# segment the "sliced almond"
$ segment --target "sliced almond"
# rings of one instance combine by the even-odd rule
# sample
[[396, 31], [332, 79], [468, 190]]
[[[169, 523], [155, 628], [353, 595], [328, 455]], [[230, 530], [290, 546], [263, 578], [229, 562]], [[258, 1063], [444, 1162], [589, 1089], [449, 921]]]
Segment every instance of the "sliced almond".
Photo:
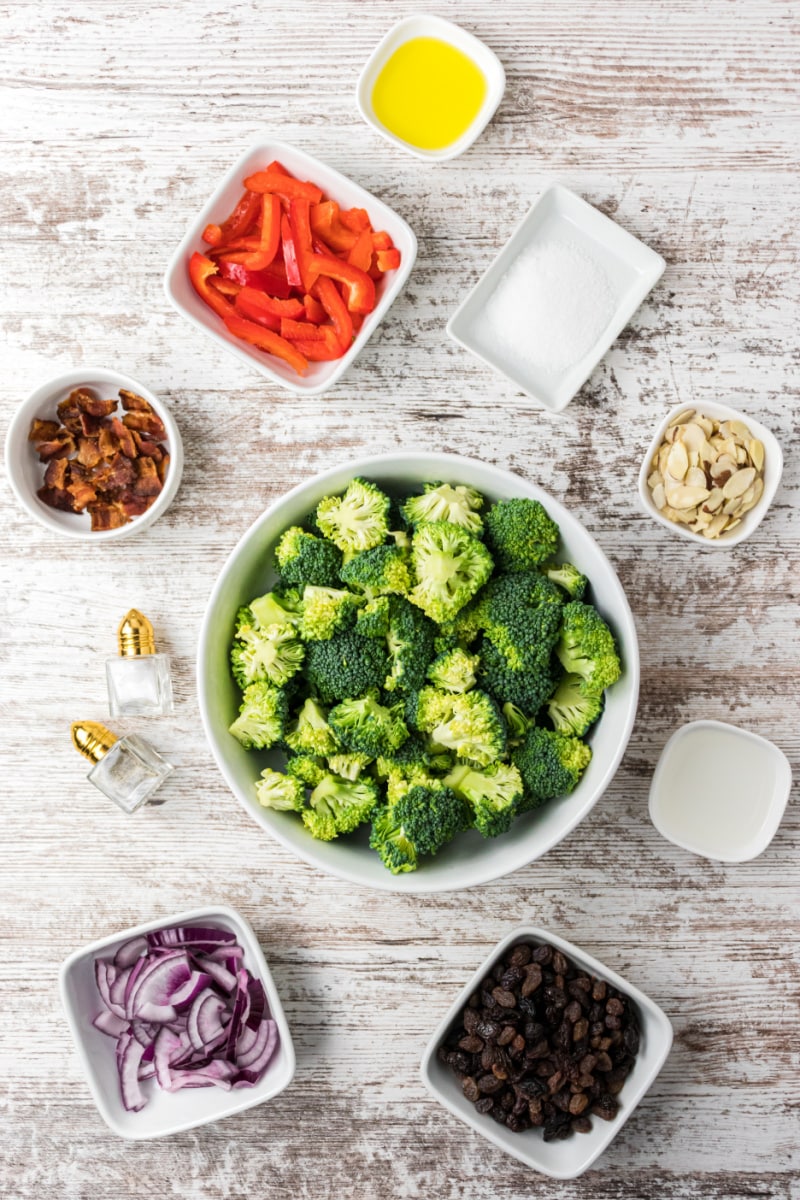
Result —
[[694, 422], [702, 428], [707, 437], [710, 437], [715, 428], [715, 422], [711, 419], [701, 416], [696, 416]]
[[680, 439], [688, 451], [694, 451], [699, 452], [706, 440], [706, 434], [699, 424], [693, 422], [683, 426], [680, 432]]
[[672, 446], [667, 461], [667, 469], [670, 475], [675, 479], [680, 481], [683, 480], [689, 468], [689, 463], [686, 449], [682, 442], [676, 441]]
[[761, 472], [763, 468], [765, 455], [763, 443], [757, 439], [751, 439], [747, 445], [747, 447], [751, 462], [758, 472]]
[[652, 490], [662, 482], [660, 472], [654, 469], [647, 479], [647, 486]]
[[666, 498], [664, 484], [660, 482], [652, 489], [652, 498], [655, 505], [659, 510], [663, 510], [666, 506]]
[[695, 414], [695, 410], [685, 410], [673, 417], [669, 424], [668, 428], [679, 425], [692, 419]]
[[746, 445], [752, 436], [750, 431], [746, 425], [740, 421], [736, 420], [732, 420], [728, 423], [730, 432], [733, 436], [742, 439]]
[[724, 500], [723, 490], [719, 487], [715, 487], [710, 491], [707, 499], [704, 503], [703, 508], [707, 511], [713, 513], [719, 509]]
[[754, 467], [747, 467], [736, 471], [727, 481], [723, 487], [723, 494], [727, 500], [740, 496], [748, 489], [755, 479], [756, 473]]
[[704, 470], [698, 466], [690, 466], [685, 477], [684, 481], [687, 485], [702, 488], [706, 488], [706, 478]]
[[730, 531], [740, 524], [742, 519], [738, 518], [729, 521], [725, 529], [726, 533]]
[[680, 511], [693, 508], [707, 499], [709, 492], [705, 487], [694, 487], [682, 485], [671, 493], [670, 498], [670, 503], [672, 507]]
[[718, 514], [706, 528], [702, 531], [702, 535], [709, 539], [717, 538], [727, 524], [728, 518], [723, 514]]

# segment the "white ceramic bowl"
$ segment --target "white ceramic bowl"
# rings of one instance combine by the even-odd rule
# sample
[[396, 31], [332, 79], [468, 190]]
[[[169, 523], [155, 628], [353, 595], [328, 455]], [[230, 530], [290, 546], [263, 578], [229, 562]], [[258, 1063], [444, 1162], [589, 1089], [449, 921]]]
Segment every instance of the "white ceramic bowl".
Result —
[[[553, 412], [561, 412], [577, 393], [663, 273], [666, 265], [662, 257], [583, 199], [559, 184], [546, 189], [522, 220], [491, 265], [447, 322], [447, 334], [457, 343], [507, 378], [519, 389]], [[492, 338], [485, 319], [486, 306], [514, 261], [532, 246], [550, 240], [575, 245], [602, 267], [616, 298], [615, 308], [606, 326], [590, 349], [569, 367], [555, 373], [546, 373], [515, 359]], [[530, 327], [530, 338], [536, 338], [536, 327]]]
[[[99, 940], [69, 956], [61, 966], [59, 980], [60, 993], [75, 1044], [92, 1096], [105, 1123], [119, 1136], [133, 1140], [146, 1140], [177, 1133], [227, 1117], [274, 1098], [290, 1084], [295, 1072], [295, 1054], [286, 1018], [265, 957], [250, 925], [235, 909], [225, 905], [212, 905], [153, 920]], [[91, 1021], [102, 1009], [95, 982], [94, 959], [113, 955], [123, 942], [158, 929], [189, 925], [214, 925], [233, 931], [244, 952], [243, 965], [263, 983], [271, 1017], [278, 1023], [279, 1045], [261, 1080], [254, 1087], [223, 1091], [217, 1087], [184, 1089], [174, 1094], [165, 1093], [152, 1082], [143, 1085], [149, 1101], [139, 1112], [126, 1112], [121, 1100], [114, 1039], [96, 1030]]]
[[[524, 924], [509, 933], [493, 950], [467, 983], [435, 1031], [424, 1053], [421, 1066], [422, 1081], [434, 1097], [457, 1117], [504, 1151], [534, 1169], [556, 1179], [571, 1179], [585, 1172], [606, 1149], [653, 1083], [667, 1058], [672, 1044], [673, 1032], [669, 1019], [655, 1003], [628, 982], [578, 947], [551, 932]], [[548, 943], [559, 949], [579, 967], [611, 984], [632, 1000], [636, 1008], [640, 1029], [640, 1047], [633, 1068], [617, 1098], [620, 1105], [619, 1113], [610, 1122], [592, 1116], [592, 1130], [585, 1134], [573, 1134], [563, 1141], [544, 1142], [540, 1127], [515, 1134], [486, 1115], [479, 1114], [465, 1097], [456, 1075], [437, 1058], [438, 1047], [479, 982], [508, 951], [520, 942]]]
[[[225, 349], [272, 381], [300, 395], [317, 395], [331, 388], [353, 362], [384, 317], [407, 280], [416, 259], [418, 241], [407, 222], [381, 200], [322, 161], [295, 147], [279, 141], [261, 140], [245, 151], [226, 174], [200, 212], [190, 223], [185, 235], [171, 258], [163, 281], [167, 299], [180, 314], [211, 337]], [[230, 334], [222, 321], [195, 292], [188, 275], [188, 261], [194, 251], [205, 253], [209, 248], [202, 240], [202, 233], [209, 222], [219, 223], [229, 215], [242, 194], [244, 178], [275, 160], [280, 160], [290, 173], [303, 180], [311, 181], [342, 208], [359, 207], [366, 209], [374, 229], [387, 231], [401, 254], [401, 265], [376, 284], [377, 301], [375, 309], [367, 316], [350, 349], [338, 361], [309, 363], [307, 374], [301, 377], [285, 362], [253, 347]]]
[[[649, 817], [661, 835], [683, 849], [713, 860], [734, 863], [748, 861], [764, 852], [774, 837], [784, 814], [792, 787], [792, 770], [786, 755], [769, 740], [737, 726], [713, 720], [700, 720], [683, 725], [670, 738], [663, 749], [651, 782], [649, 797]], [[669, 799], [676, 791], [685, 798], [692, 797], [692, 829], [683, 830]], [[739, 764], [732, 754], [731, 738], [735, 738], [746, 755], [747, 764]], [[703, 761], [695, 766], [697, 754], [703, 754]], [[705, 746], [697, 735], [708, 737]], [[715, 745], [715, 739], [721, 734], [723, 740]], [[745, 820], [744, 828], [740, 823], [743, 813]]]
[[[522, 478], [478, 461], [444, 454], [404, 452], [346, 463], [306, 481], [273, 504], [240, 540], [221, 571], [206, 608], [198, 650], [198, 692], [203, 723], [216, 761], [233, 792], [262, 828], [305, 861], [351, 882], [389, 891], [427, 893], [460, 889], [498, 878], [536, 859], [563, 839], [585, 817], [610, 783], [624, 752], [635, 718], [639, 679], [639, 659], [635, 627], [624, 592], [606, 556], [576, 518], [540, 488]], [[368, 477], [391, 491], [413, 490], [427, 480], [463, 483], [480, 490], [490, 501], [525, 496], [540, 500], [561, 528], [563, 556], [577, 565], [591, 580], [593, 598], [618, 638], [624, 670], [621, 680], [609, 691], [604, 714], [589, 736], [594, 758], [574, 792], [518, 819], [506, 835], [486, 841], [475, 830], [461, 835], [412, 874], [392, 875], [368, 845], [368, 829], [326, 844], [311, 837], [296, 815], [262, 808], [256, 800], [254, 785], [265, 765], [281, 770], [285, 758], [278, 751], [248, 752], [227, 731], [237, 713], [240, 697], [230, 672], [229, 655], [236, 609], [273, 586], [272, 549], [284, 529], [303, 520], [325, 495], [342, 492], [355, 475]]]
[[[393, 26], [379, 43], [363, 68], [356, 89], [357, 106], [363, 119], [388, 141], [423, 160], [443, 161], [455, 158], [469, 148], [483, 131], [499, 105], [505, 91], [505, 72], [499, 59], [484, 43], [461, 27], [443, 18], [427, 14], [417, 14], [402, 19]], [[418, 147], [396, 136], [377, 117], [372, 106], [372, 95], [378, 76], [389, 59], [402, 44], [414, 38], [433, 38], [447, 43], [459, 50], [478, 66], [486, 79], [486, 93], [483, 103], [471, 124], [457, 140], [444, 148], [434, 150]]]
[[[128, 537], [143, 531], [154, 523], [167, 509], [176, 495], [182, 476], [184, 457], [180, 433], [170, 410], [148, 389], [132, 378], [112, 370], [88, 367], [71, 370], [42, 384], [19, 405], [8, 428], [5, 446], [5, 458], [8, 477], [16, 498], [34, 519], [51, 531], [73, 539], [96, 543]], [[48, 507], [37, 496], [37, 490], [43, 486], [46, 464], [40, 462], [34, 444], [27, 439], [33, 418], [57, 420], [56, 407], [78, 386], [87, 386], [104, 399], [116, 398], [120, 388], [135, 392], [148, 401], [165, 426], [170, 460], [165, 485], [153, 504], [144, 514], [113, 530], [92, 532], [90, 515], [65, 512]]]
[[[659, 424], [646, 452], [639, 472], [638, 487], [641, 506], [648, 515], [676, 535], [708, 550], [730, 549], [750, 536], [762, 521], [773, 500], [781, 479], [783, 467], [783, 457], [780, 445], [770, 430], [747, 414], [720, 403], [704, 401], [695, 406], [685, 404], [676, 406], [670, 410]], [[724, 533], [716, 539], [708, 539], [688, 528], [664, 516], [655, 505], [647, 483], [653, 459], [674, 417], [693, 408], [700, 414], [720, 420], [738, 420], [743, 422], [764, 445], [764, 490], [757, 504], [742, 518], [741, 525], [729, 533]]]

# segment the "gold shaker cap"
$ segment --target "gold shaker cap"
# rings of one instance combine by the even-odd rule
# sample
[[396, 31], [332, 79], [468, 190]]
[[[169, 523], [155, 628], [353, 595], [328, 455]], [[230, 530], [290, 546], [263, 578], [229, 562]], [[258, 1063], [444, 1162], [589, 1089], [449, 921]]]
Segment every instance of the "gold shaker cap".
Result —
[[119, 655], [132, 657], [155, 654], [156, 650], [153, 627], [150, 621], [139, 610], [131, 609], [123, 619], [118, 628]]
[[93, 763], [97, 763], [118, 740], [113, 733], [100, 723], [91, 721], [74, 722], [71, 727], [71, 739], [74, 746], [83, 756]]

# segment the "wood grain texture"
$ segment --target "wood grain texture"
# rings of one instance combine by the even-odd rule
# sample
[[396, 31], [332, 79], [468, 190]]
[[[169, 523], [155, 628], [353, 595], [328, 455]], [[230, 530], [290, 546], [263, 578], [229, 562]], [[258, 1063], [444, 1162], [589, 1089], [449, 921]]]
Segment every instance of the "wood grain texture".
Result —
[[[678, 724], [701, 715], [733, 720], [776, 740], [798, 768], [798, 300], [800, 21], [791, 0], [556, 0], [546, 5], [443, 0], [436, 7], [485, 39], [505, 64], [509, 86], [496, 118], [473, 149], [450, 165], [425, 165], [385, 144], [358, 120], [352, 94], [362, 62], [387, 27], [408, 10], [396, 0], [260, 3], [17, 0], [4, 6], [1, 324], [6, 362], [0, 387], [5, 425], [17, 401], [45, 378], [78, 364], [114, 366], [141, 379], [173, 407], [188, 451], [183, 485], [169, 513], [142, 537], [109, 546], [72, 546], [31, 525], [3, 486], [0, 535], [2, 838], [0, 878], [0, 1195], [9, 1200], [138, 1200], [143, 1196], [362, 1200], [550, 1197], [554, 1200], [798, 1200], [798, 816], [795, 798], [770, 849], [755, 862], [732, 868], [699, 860], [663, 842], [646, 817], [648, 783], [663, 742]], [[268, 502], [311, 473], [363, 452], [423, 446], [482, 457], [532, 478], [566, 502], [611, 555], [636, 613], [644, 676], [638, 721], [619, 774], [590, 817], [550, 854], [504, 881], [456, 895], [414, 899], [367, 892], [317, 873], [265, 838], [221, 782], [201, 732], [194, 690], [194, 649], [205, 600], [229, 549]], [[262, 129], [318, 154], [399, 209], [419, 234], [419, 259], [405, 291], [342, 384], [321, 399], [292, 399], [218, 349], [166, 307], [160, 280], [170, 251], [224, 169]], [[462, 982], [509, 927], [524, 918], [565, 934], [650, 994], [674, 1020], [676, 1046], [655, 1086], [596, 1168], [581, 1180], [558, 1185], [525, 1170], [456, 1122], [423, 1092], [417, 1066], [426, 1039]], [[125, 1145], [105, 1130], [86, 1089], [56, 997], [57, 965], [73, 948], [120, 927], [207, 901], [227, 900], [252, 920], [272, 966], [295, 1039], [299, 1063], [293, 1087], [268, 1106], [164, 1142]], [[443, 324], [546, 183], [557, 177], [664, 254], [667, 274], [564, 415], [554, 419], [446, 340]], [[736, 553], [705, 554], [669, 535], [638, 511], [634, 478], [654, 424], [670, 404], [728, 399], [765, 422], [784, 445], [785, 478], [766, 522]], [[177, 766], [166, 806], [127, 821], [96, 797], [67, 738], [69, 720], [105, 715], [102, 661], [122, 612], [134, 604], [149, 613], [174, 660], [178, 706], [175, 720], [136, 724]]]

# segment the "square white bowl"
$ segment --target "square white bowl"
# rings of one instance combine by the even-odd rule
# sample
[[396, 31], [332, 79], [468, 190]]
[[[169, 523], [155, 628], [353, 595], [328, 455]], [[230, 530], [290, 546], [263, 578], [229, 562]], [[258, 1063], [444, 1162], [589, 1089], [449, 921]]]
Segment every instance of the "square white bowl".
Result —
[[[732, 863], [748, 861], [763, 853], [772, 841], [783, 817], [792, 787], [792, 771], [787, 757], [776, 745], [761, 736], [731, 724], [714, 720], [699, 720], [680, 727], [668, 740], [662, 751], [652, 779], [649, 795], [649, 815], [654, 826], [663, 837], [683, 849], [711, 860]], [[659, 810], [667, 786], [671, 762], [680, 751], [687, 735], [702, 729], [721, 730], [748, 743], [753, 755], [760, 755], [759, 785], [770, 789], [761, 826], [743, 844], [738, 852], [731, 852], [721, 848], [677, 836], [670, 830]]]
[[[295, 1056], [292, 1040], [277, 990], [260, 946], [249, 923], [234, 909], [225, 905], [212, 905], [153, 920], [101, 939], [71, 954], [61, 966], [59, 978], [60, 993], [75, 1044], [96, 1106], [108, 1126], [119, 1136], [133, 1140], [146, 1140], [177, 1133], [227, 1117], [274, 1098], [290, 1084], [295, 1072]], [[102, 1008], [95, 983], [94, 960], [101, 956], [112, 956], [123, 942], [158, 929], [187, 925], [215, 925], [233, 932], [244, 951], [243, 965], [263, 984], [271, 1017], [278, 1025], [279, 1045], [261, 1080], [253, 1087], [225, 1092], [216, 1087], [185, 1089], [171, 1095], [158, 1088], [153, 1080], [144, 1085], [149, 1101], [139, 1112], [127, 1112], [122, 1103], [113, 1039], [93, 1027], [92, 1020]]]
[[[365, 64], [357, 84], [356, 99], [359, 111], [364, 120], [388, 141], [423, 160], [444, 161], [455, 158], [469, 148], [484, 130], [499, 105], [505, 90], [505, 72], [500, 60], [482, 41], [458, 25], [441, 17], [428, 14], [416, 14], [399, 20], [381, 40]], [[386, 63], [401, 45], [413, 39], [422, 37], [438, 39], [447, 43], [461, 52], [478, 66], [486, 80], [486, 96], [475, 118], [461, 136], [448, 146], [434, 150], [417, 147], [394, 134], [377, 118], [372, 105], [372, 94], [379, 75]]]
[[[460, 992], [428, 1043], [421, 1064], [422, 1081], [434, 1097], [457, 1117], [504, 1151], [533, 1169], [556, 1179], [571, 1179], [583, 1174], [605, 1150], [628, 1119], [663, 1067], [672, 1045], [673, 1031], [669, 1019], [655, 1003], [628, 982], [578, 947], [549, 931], [534, 926], [520, 925], [498, 943]], [[437, 1051], [454, 1022], [481, 980], [510, 949], [522, 942], [552, 945], [563, 952], [575, 965], [613, 985], [633, 1002], [639, 1022], [640, 1046], [634, 1065], [617, 1099], [620, 1106], [617, 1114], [611, 1122], [592, 1117], [592, 1130], [585, 1134], [573, 1134], [562, 1141], [544, 1142], [541, 1127], [515, 1133], [497, 1123], [488, 1115], [479, 1114], [463, 1094], [461, 1086], [454, 1072], [437, 1058]]]
[[[553, 412], [561, 412], [582, 386], [663, 273], [666, 264], [663, 258], [598, 210], [562, 185], [555, 184], [546, 189], [524, 218], [489, 268], [447, 322], [447, 333], [457, 343], [506, 377], [519, 389]], [[602, 267], [617, 298], [614, 313], [592, 348], [569, 368], [553, 374], [527, 367], [495, 344], [485, 326], [485, 307], [509, 268], [530, 246], [550, 238], [573, 243], [588, 254]], [[529, 335], [534, 339], [537, 331], [532, 328]]]
[[[18, 407], [8, 427], [5, 445], [5, 461], [9, 482], [18, 501], [35, 520], [50, 531], [72, 539], [94, 543], [114, 541], [142, 532], [156, 521], [172, 503], [181, 482], [184, 460], [182, 441], [177, 424], [167, 406], [148, 389], [131, 377], [105, 368], [87, 367], [74, 369], [47, 381], [34, 390]], [[43, 486], [46, 463], [41, 463], [34, 445], [28, 437], [33, 418], [57, 420], [56, 407], [75, 389], [82, 386], [98, 393], [102, 399], [114, 398], [121, 388], [132, 391], [147, 400], [164, 425], [170, 461], [164, 486], [152, 505], [144, 514], [115, 529], [92, 532], [90, 514], [67, 512], [51, 508], [43, 503], [35, 493]]]
[[[188, 229], [171, 259], [164, 278], [166, 298], [182, 316], [214, 338], [219, 345], [276, 383], [299, 395], [317, 395], [332, 387], [353, 362], [381, 321], [406, 282], [416, 258], [417, 240], [409, 225], [390, 207], [360, 186], [320, 160], [291, 145], [278, 141], [262, 140], [250, 147], [231, 167]], [[220, 317], [210, 309], [195, 291], [188, 276], [188, 261], [193, 252], [205, 253], [209, 248], [202, 240], [203, 229], [211, 222], [219, 223], [229, 215], [242, 194], [244, 178], [267, 165], [274, 159], [280, 160], [290, 173], [303, 180], [310, 180], [342, 208], [359, 207], [366, 209], [374, 229], [388, 232], [401, 255], [401, 266], [376, 283], [377, 300], [375, 309], [367, 315], [349, 350], [339, 359], [332, 362], [310, 362], [306, 376], [301, 377], [285, 362], [253, 347], [229, 333]]]
[[[639, 498], [644, 511], [664, 527], [681, 537], [709, 550], [729, 549], [750, 536], [762, 521], [773, 500], [782, 476], [783, 457], [780, 445], [770, 430], [746, 414], [721, 403], [704, 401], [695, 406], [685, 404], [676, 406], [669, 411], [658, 426], [641, 465], [638, 481]], [[764, 445], [764, 490], [758, 502], [742, 519], [741, 525], [734, 530], [715, 539], [709, 539], [664, 516], [655, 505], [647, 481], [651, 471], [651, 463], [674, 417], [692, 408], [699, 414], [720, 420], [738, 420], [743, 422]]]

